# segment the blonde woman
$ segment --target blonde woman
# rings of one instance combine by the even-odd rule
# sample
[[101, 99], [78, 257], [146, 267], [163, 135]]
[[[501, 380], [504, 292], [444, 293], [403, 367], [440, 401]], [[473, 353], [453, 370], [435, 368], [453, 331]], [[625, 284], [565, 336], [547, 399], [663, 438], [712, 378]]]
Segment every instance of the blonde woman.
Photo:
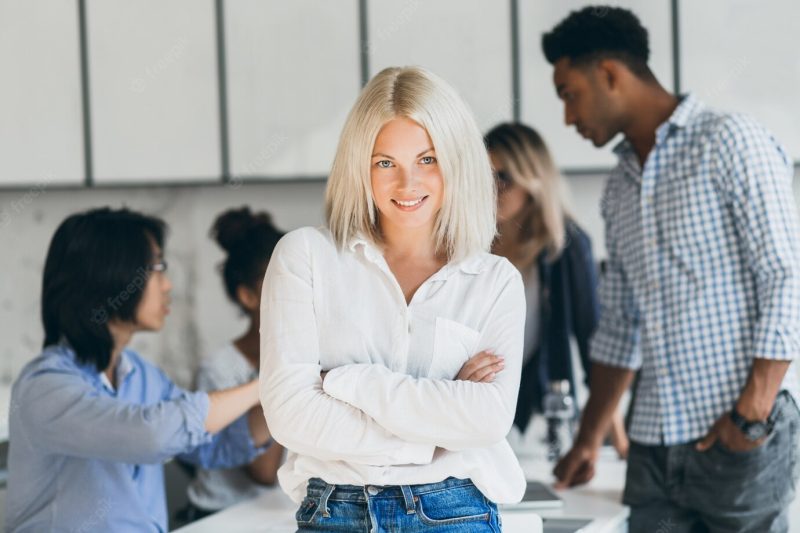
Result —
[[262, 323], [261, 401], [274, 438], [288, 449], [288, 459], [278, 474], [280, 485], [300, 506], [296, 516], [300, 531], [500, 531], [496, 503], [517, 502], [526, 488], [523, 473], [505, 437], [513, 422], [521, 365], [524, 318], [524, 294], [519, 272], [506, 260], [487, 253], [495, 234], [495, 189], [490, 164], [474, 119], [456, 92], [429, 71], [413, 68], [389, 68], [376, 75], [362, 91], [344, 126], [329, 180], [326, 198], [327, 228], [305, 228], [288, 233], [276, 247], [264, 280], [261, 313], [271, 319]]
[[[597, 325], [599, 310], [597, 296], [597, 271], [588, 236], [569, 215], [564, 203], [562, 178], [542, 138], [534, 129], [519, 123], [497, 125], [485, 137], [497, 183], [498, 193], [498, 235], [492, 247], [493, 252], [509, 259], [521, 273], [524, 282], [527, 307], [521, 383], [514, 424], [524, 433], [534, 413], [543, 411], [543, 399], [551, 382], [569, 381], [573, 399], [577, 388], [572, 363], [572, 340], [577, 346], [586, 379], [590, 373], [589, 340]], [[628, 443], [621, 416], [614, 417], [610, 438], [620, 457], [627, 456]], [[563, 450], [551, 450], [557, 455]]]

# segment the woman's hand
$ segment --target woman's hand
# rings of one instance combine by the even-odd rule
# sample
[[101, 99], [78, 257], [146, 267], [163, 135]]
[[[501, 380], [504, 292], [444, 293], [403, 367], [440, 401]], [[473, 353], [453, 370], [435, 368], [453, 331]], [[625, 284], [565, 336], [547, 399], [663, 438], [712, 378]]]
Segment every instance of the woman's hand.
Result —
[[209, 407], [205, 422], [205, 430], [210, 433], [217, 433], [223, 429], [253, 407], [259, 405], [259, 383], [257, 379], [246, 384], [222, 390], [208, 392], [209, 402]]
[[482, 351], [472, 357], [464, 364], [456, 377], [457, 380], [464, 380], [483, 383], [492, 382], [497, 374], [504, 369], [504, 357], [493, 354], [491, 351]]

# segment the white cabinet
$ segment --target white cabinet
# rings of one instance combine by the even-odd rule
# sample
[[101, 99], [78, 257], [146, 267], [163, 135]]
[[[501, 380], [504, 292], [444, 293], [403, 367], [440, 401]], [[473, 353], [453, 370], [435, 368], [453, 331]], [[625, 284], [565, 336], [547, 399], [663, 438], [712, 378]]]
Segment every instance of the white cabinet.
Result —
[[432, 71], [449, 82], [462, 96], [475, 114], [478, 125], [484, 131], [499, 122], [510, 120], [513, 114], [512, 71], [510, 23], [510, 5], [508, 1], [462, 0], [370, 0], [368, 4], [368, 42], [370, 75], [390, 66], [420, 65]]
[[76, 3], [63, 0], [5, 0], [0, 5], [0, 63], [3, 67], [3, 80], [0, 86], [0, 186], [16, 186], [23, 185], [46, 187], [52, 184], [82, 184], [84, 177], [83, 131], [81, 98], [79, 28]]
[[334, 2], [323, 0], [234, 0], [225, 3], [225, 21], [230, 152], [233, 179], [246, 179], [253, 176], [281, 178], [328, 175], [344, 120], [360, 89], [359, 22], [357, 0], [338, 0]]
[[94, 169], [97, 184], [166, 181], [218, 181], [221, 175], [220, 136], [216, 36], [213, 0], [138, 0], [134, 2], [123, 0], [87, 0], [87, 27]]
[[800, 57], [797, 46], [797, 32], [800, 19], [800, 3], [796, 0], [770, 0], [762, 3], [752, 0], [705, 0], [698, 2], [680, 2], [682, 85], [684, 90], [691, 90], [708, 105], [723, 110], [747, 113], [769, 128], [787, 148], [790, 157], [800, 161]]

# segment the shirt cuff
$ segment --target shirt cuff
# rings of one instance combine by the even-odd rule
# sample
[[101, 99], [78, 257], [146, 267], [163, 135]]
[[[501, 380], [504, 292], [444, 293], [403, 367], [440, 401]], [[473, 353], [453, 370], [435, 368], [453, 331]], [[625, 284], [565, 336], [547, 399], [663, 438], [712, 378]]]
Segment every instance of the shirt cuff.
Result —
[[205, 422], [208, 415], [210, 404], [209, 395], [205, 392], [190, 392], [186, 391], [177, 399], [184, 400], [179, 402], [184, 418], [185, 424], [189, 437], [189, 447], [195, 447], [209, 442], [214, 436], [205, 430]]
[[594, 363], [598, 363], [614, 367], [636, 370], [640, 368], [642, 364], [638, 330], [626, 328], [616, 331], [608, 327], [603, 327], [602, 318], [601, 323], [590, 342], [590, 360]]
[[234, 421], [225, 432], [227, 437], [237, 444], [241, 442], [241, 457], [246, 457], [245, 463], [249, 463], [258, 456], [264, 453], [270, 447], [273, 442], [271, 438], [262, 446], [255, 446], [250, 430], [247, 413]]
[[323, 391], [330, 396], [358, 408], [356, 402], [357, 392], [357, 384], [364, 368], [372, 365], [354, 364], [337, 367], [328, 372], [323, 381]]
[[766, 325], [757, 329], [755, 339], [755, 358], [761, 359], [772, 360], [793, 361], [800, 350], [800, 338], [794, 328]]

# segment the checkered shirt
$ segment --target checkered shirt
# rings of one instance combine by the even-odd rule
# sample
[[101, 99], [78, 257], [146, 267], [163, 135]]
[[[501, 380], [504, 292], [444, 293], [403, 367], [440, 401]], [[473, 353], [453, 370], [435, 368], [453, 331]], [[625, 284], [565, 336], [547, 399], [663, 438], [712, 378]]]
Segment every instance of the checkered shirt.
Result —
[[[620, 160], [608, 179], [602, 201], [608, 259], [600, 285], [601, 318], [591, 346], [591, 360], [607, 365], [640, 370], [630, 431], [632, 440], [645, 444], [678, 445], [704, 436], [720, 415], [733, 407], [745, 385], [754, 358], [792, 361], [800, 350], [800, 231], [792, 189], [793, 167], [783, 148], [764, 128], [746, 116], [714, 112], [690, 95], [684, 97], [670, 118], [656, 130], [656, 141], [642, 168], [630, 143], [625, 139], [614, 149]], [[793, 362], [782, 384], [798, 400], [797, 371]]]

